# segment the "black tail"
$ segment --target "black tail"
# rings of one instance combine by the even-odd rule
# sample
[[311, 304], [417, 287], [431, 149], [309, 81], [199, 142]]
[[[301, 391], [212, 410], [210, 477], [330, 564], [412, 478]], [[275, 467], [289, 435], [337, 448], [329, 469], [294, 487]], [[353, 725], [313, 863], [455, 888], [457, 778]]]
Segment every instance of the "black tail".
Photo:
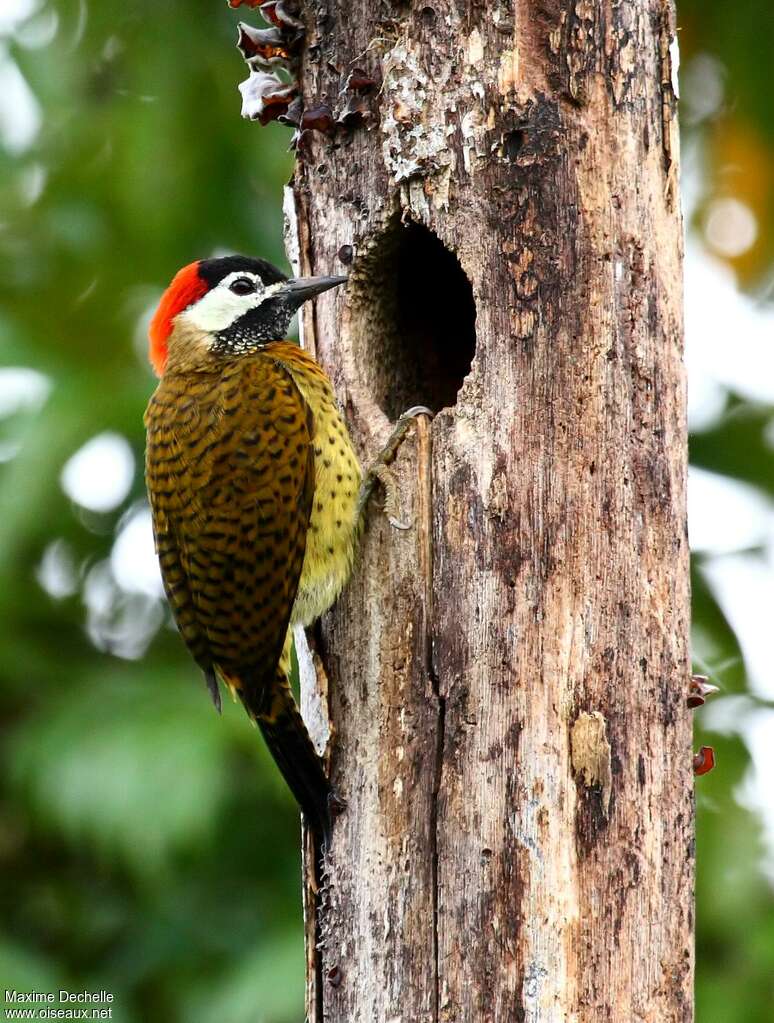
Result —
[[332, 788], [300, 713], [288, 681], [280, 672], [272, 681], [256, 690], [247, 687], [239, 693], [246, 707], [257, 722], [275, 762], [303, 812], [307, 822], [322, 840], [325, 846], [329, 845], [332, 824], [331, 809]]

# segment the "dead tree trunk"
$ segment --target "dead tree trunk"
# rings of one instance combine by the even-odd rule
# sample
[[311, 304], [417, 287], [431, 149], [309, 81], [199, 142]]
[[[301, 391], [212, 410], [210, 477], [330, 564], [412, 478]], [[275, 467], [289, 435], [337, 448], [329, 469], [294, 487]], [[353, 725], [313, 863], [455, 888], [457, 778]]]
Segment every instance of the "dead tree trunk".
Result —
[[321, 695], [331, 724], [331, 772], [348, 808], [338, 821], [318, 913], [308, 913], [308, 1014], [313, 1023], [540, 1021], [667, 1023], [692, 1020], [692, 794], [690, 727], [686, 705], [688, 606], [685, 504], [686, 446], [681, 308], [681, 225], [677, 193], [676, 48], [672, 0], [308, 0], [301, 86], [307, 113], [293, 185], [294, 233], [302, 272], [351, 272], [347, 292], [326, 295], [304, 319], [304, 339], [330, 373], [366, 462], [405, 407], [421, 402], [438, 413], [431, 425], [421, 422], [401, 451], [394, 470], [409, 530], [398, 531], [373, 507], [353, 581], [321, 630], [317, 676], [305, 685], [306, 711]]

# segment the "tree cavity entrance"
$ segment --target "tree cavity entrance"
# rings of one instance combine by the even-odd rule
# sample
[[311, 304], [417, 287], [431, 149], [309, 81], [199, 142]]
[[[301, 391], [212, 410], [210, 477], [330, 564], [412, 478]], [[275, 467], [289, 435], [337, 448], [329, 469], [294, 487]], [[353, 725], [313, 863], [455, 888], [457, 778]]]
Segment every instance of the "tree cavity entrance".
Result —
[[363, 329], [356, 341], [357, 359], [373, 398], [388, 418], [394, 420], [411, 405], [425, 405], [435, 412], [455, 404], [462, 382], [469, 372], [475, 352], [475, 304], [472, 287], [457, 258], [435, 234], [420, 224], [393, 222], [366, 253], [357, 272], [357, 304]]

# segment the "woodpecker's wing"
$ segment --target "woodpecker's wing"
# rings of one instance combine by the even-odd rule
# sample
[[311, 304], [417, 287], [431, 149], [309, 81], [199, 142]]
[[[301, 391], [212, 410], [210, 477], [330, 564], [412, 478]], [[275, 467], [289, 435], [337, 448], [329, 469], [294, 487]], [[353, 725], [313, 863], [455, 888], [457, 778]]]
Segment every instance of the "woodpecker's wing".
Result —
[[[192, 493], [185, 440], [200, 427], [201, 418], [197, 397], [186, 394], [186, 378], [181, 375], [168, 379], [163, 379], [152, 396], [145, 414], [146, 440], [146, 480], [152, 515], [154, 536], [165, 592], [182, 637], [197, 662], [207, 672], [212, 673], [212, 662], [207, 638], [200, 625], [190, 586], [188, 571], [184, 566], [180, 542], [181, 525], [187, 519], [203, 522], [203, 513], [199, 494]], [[194, 377], [197, 384], [205, 383], [205, 376]], [[206, 380], [215, 386], [214, 376], [207, 375]], [[219, 699], [213, 697], [219, 710]]]
[[[302, 568], [314, 490], [313, 421], [311, 413], [288, 372], [266, 355], [234, 359], [214, 381], [210, 374], [192, 374], [161, 381], [158, 412], [149, 412], [149, 490], [161, 496], [152, 500], [157, 543], [168, 593], [182, 632], [197, 660], [215, 664], [238, 683], [272, 677], [279, 660]], [[155, 422], [162, 418], [171, 425], [160, 432], [168, 447], [153, 439]]]

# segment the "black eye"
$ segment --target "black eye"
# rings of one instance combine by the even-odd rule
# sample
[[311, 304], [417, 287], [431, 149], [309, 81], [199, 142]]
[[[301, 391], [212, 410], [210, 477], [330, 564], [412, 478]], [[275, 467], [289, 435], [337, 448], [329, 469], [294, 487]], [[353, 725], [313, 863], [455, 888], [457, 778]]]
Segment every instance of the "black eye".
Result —
[[230, 285], [230, 289], [234, 294], [242, 296], [255, 292], [256, 288], [255, 282], [249, 278], [245, 277], [236, 278]]

